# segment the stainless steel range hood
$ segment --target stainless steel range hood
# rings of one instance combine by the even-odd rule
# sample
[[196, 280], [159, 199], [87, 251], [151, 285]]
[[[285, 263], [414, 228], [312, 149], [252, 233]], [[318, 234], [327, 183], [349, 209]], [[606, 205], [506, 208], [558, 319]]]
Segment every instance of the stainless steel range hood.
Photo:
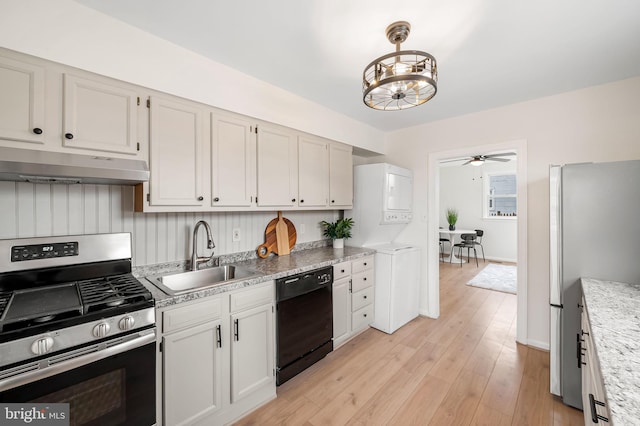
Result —
[[115, 158], [104, 156], [96, 156], [42, 151], [14, 148], [0, 147], [0, 180], [9, 181], [23, 181], [37, 183], [51, 183], [74, 184], [80, 183], [99, 184], [133, 185], [149, 180], [149, 172], [146, 162], [141, 160]]

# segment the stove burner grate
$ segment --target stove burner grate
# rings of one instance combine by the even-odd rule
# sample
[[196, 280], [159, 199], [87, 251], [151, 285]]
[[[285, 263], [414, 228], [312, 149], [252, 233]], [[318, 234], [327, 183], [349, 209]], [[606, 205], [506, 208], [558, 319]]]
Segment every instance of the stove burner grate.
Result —
[[4, 312], [8, 304], [12, 294], [11, 292], [3, 292], [5, 293], [0, 293], [0, 319], [3, 318]]
[[123, 274], [106, 277], [82, 281], [78, 282], [81, 298], [85, 313], [92, 312], [107, 308], [140, 301], [151, 300], [151, 293], [134, 277], [130, 274]]

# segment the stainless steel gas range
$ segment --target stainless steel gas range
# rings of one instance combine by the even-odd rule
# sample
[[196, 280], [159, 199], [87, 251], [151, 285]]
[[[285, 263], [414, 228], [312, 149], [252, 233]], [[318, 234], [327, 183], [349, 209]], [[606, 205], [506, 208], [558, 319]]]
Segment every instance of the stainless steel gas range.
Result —
[[0, 240], [0, 403], [69, 403], [71, 424], [155, 425], [155, 343], [156, 339], [154, 301], [150, 293], [131, 273], [131, 238], [129, 233], [120, 233], [5, 240]]

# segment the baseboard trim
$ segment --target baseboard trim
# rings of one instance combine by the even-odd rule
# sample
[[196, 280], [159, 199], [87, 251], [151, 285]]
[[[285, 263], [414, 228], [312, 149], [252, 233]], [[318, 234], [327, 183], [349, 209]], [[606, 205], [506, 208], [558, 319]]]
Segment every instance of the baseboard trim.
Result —
[[428, 311], [426, 310], [420, 310], [419, 313], [420, 316], [432, 319], [436, 319], [440, 318], [438, 316], [434, 316], [430, 315]]
[[528, 339], [527, 345], [536, 349], [543, 350], [548, 352], [550, 349], [549, 343], [530, 339], [529, 341]]
[[489, 257], [487, 256], [485, 257], [487, 261], [503, 262], [510, 263], [517, 263], [517, 259], [500, 258], [496, 257]]

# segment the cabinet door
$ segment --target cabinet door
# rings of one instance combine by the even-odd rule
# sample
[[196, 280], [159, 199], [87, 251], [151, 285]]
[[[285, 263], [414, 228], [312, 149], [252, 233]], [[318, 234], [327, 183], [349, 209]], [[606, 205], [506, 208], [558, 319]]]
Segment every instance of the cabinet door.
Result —
[[300, 136], [298, 140], [298, 192], [299, 196], [298, 207], [325, 207], [327, 204], [328, 188], [329, 182], [328, 143], [318, 138], [304, 137]]
[[150, 205], [161, 205], [202, 206], [204, 202], [202, 179], [203, 111], [198, 105], [179, 102], [163, 98], [152, 97], [150, 107]]
[[273, 126], [260, 125], [258, 129], [257, 144], [257, 164], [258, 206], [292, 207], [297, 205], [297, 195], [298, 191], [297, 178], [298, 165], [297, 160], [297, 142], [295, 133], [285, 128]]
[[138, 95], [135, 91], [124, 86], [119, 86], [78, 77], [73, 75], [64, 74], [64, 111], [62, 139], [64, 147], [70, 147], [136, 155], [137, 151], [137, 109]]
[[351, 208], [353, 203], [353, 170], [352, 147], [347, 145], [330, 143], [329, 148], [329, 206], [345, 208], [346, 207]]
[[334, 349], [343, 343], [349, 336], [351, 325], [350, 286], [350, 278], [347, 277], [333, 283], [333, 333]]
[[164, 381], [163, 385], [164, 405], [164, 425], [181, 425], [188, 424], [212, 414], [220, 409], [222, 402], [222, 354], [221, 325], [221, 321], [217, 320], [174, 333], [163, 337], [163, 367]]
[[21, 62], [6, 58], [0, 57], [0, 139], [12, 140], [25, 142], [44, 143], [44, 137], [47, 130], [44, 126], [44, 69], [35, 65]]
[[269, 304], [236, 313], [231, 316], [231, 327], [233, 335], [231, 350], [231, 404], [236, 403], [258, 389], [274, 382], [274, 332], [272, 304]]
[[211, 162], [212, 206], [250, 206], [255, 196], [255, 167], [256, 143], [255, 134], [251, 131], [254, 125], [249, 121], [238, 116], [211, 113]]

